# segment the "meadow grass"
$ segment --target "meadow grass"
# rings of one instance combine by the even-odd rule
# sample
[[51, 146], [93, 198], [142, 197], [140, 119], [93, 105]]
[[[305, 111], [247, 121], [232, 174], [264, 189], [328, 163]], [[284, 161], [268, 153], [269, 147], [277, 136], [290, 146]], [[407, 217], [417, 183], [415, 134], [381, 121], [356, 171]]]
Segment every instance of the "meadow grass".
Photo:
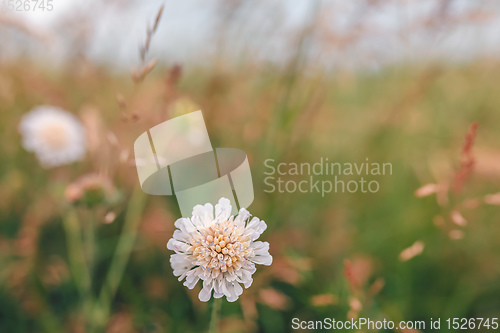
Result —
[[[470, 63], [450, 66], [439, 64], [394, 65], [376, 72], [330, 72], [298, 66], [292, 69], [268, 65], [242, 64], [220, 68], [182, 68], [183, 75], [159, 64], [138, 86], [127, 74], [115, 74], [100, 66], [75, 64], [70, 69], [48, 70], [30, 62], [0, 63], [0, 249], [0, 332], [85, 332], [86, 320], [77, 280], [73, 277], [63, 220], [68, 209], [76, 209], [64, 201], [64, 189], [82, 175], [96, 171], [109, 177], [120, 195], [117, 202], [84, 209], [96, 213], [95, 253], [89, 293], [97, 299], [102, 285], [112, 283], [117, 291], [105, 296], [110, 308], [104, 324], [108, 332], [199, 332], [208, 329], [209, 305], [197, 301], [198, 290], [188, 291], [172, 274], [166, 242], [172, 236], [173, 224], [180, 215], [175, 198], [148, 196], [138, 227], [136, 243], [118, 238], [124, 226], [128, 204], [139, 181], [133, 164], [133, 142], [144, 130], [168, 118], [202, 108], [213, 147], [236, 147], [248, 153], [254, 182], [255, 200], [250, 210], [267, 222], [266, 240], [270, 241], [274, 264], [257, 271], [254, 283], [235, 304], [222, 303], [222, 331], [227, 332], [288, 332], [293, 317], [309, 320], [354, 316], [406, 320], [454, 317], [495, 317], [500, 309], [499, 207], [484, 204], [484, 195], [498, 192], [500, 156], [500, 95], [496, 92], [500, 64], [485, 59]], [[50, 170], [41, 169], [35, 157], [22, 149], [17, 128], [22, 115], [40, 103], [60, 106], [80, 116], [92, 114], [87, 126], [93, 130], [95, 145], [84, 161]], [[264, 193], [265, 159], [288, 163], [317, 162], [322, 156], [339, 163], [387, 162], [393, 165], [393, 174], [374, 177], [381, 185], [377, 193], [286, 193]], [[423, 185], [434, 182], [447, 189], [460, 165], [461, 147], [472, 122], [480, 123], [473, 148], [475, 168], [458, 195], [444, 189], [440, 195], [449, 197], [449, 203], [438, 202], [435, 195], [419, 198], [413, 192]], [[407, 261], [400, 261], [399, 254], [418, 240], [425, 245], [422, 253]], [[129, 263], [112, 263], [113, 254], [117, 247], [133, 247]], [[449, 216], [457, 208], [468, 222], [466, 226], [457, 226]], [[110, 266], [123, 268], [123, 277], [106, 282]], [[105, 214], [113, 210], [116, 220], [103, 224]], [[462, 239], [449, 238], [454, 229], [463, 233]], [[287, 176], [299, 182], [302, 176]]]

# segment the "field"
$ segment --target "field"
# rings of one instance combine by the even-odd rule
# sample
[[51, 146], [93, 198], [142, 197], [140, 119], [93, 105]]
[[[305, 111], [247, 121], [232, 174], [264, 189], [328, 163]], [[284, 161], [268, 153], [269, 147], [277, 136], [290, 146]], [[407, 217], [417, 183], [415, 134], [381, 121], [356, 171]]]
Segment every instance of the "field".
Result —
[[[252, 286], [234, 303], [222, 302], [220, 332], [289, 332], [294, 318], [308, 320], [363, 318], [427, 322], [419, 331], [430, 332], [429, 318], [440, 318], [443, 332], [448, 318], [498, 318], [500, 313], [500, 222], [500, 131], [499, 61], [485, 58], [454, 64], [427, 62], [389, 65], [377, 71], [325, 70], [296, 57], [281, 65], [247, 62], [209, 67], [157, 64], [151, 72], [135, 82], [129, 73], [117, 73], [101, 66], [77, 61], [61, 68], [48, 68], [26, 59], [0, 62], [0, 332], [206, 332], [213, 301], [205, 303], [198, 301], [199, 285], [189, 291], [173, 275], [166, 246], [180, 213], [175, 196], [150, 196], [141, 191], [134, 162], [133, 142], [142, 132], [163, 121], [201, 108], [213, 146], [244, 149], [248, 156], [253, 178], [255, 199], [249, 210], [269, 225], [260, 240], [269, 241], [273, 264], [258, 267]], [[34, 154], [23, 149], [19, 125], [23, 116], [38, 105], [56, 105], [79, 117], [88, 135], [86, 157], [77, 163], [44, 169]], [[309, 189], [310, 180], [335, 181], [332, 175], [273, 173], [265, 164], [318, 163], [322, 158], [334, 163], [391, 163], [391, 173], [363, 176], [369, 181], [376, 181], [379, 186], [376, 192], [350, 191], [323, 193]], [[307, 181], [306, 191], [271, 191], [266, 182], [276, 182], [279, 176], [285, 182]], [[343, 182], [359, 181], [361, 175], [337, 175]], [[76, 181], [84, 175], [94, 175], [88, 186]], [[73, 197], [75, 187], [84, 193]]]

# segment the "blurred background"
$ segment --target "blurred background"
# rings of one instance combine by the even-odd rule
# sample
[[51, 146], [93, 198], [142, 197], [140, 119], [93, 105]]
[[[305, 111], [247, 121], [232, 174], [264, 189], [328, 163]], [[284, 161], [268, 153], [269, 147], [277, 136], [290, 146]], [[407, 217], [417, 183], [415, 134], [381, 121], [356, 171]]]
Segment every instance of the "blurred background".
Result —
[[[269, 267], [258, 267], [252, 286], [234, 303], [223, 302], [221, 332], [290, 332], [293, 318], [304, 320], [363, 318], [395, 320], [427, 320], [431, 318], [497, 318], [500, 314], [500, 214], [500, 96], [497, 91], [500, 72], [500, 3], [492, 1], [438, 0], [277, 1], [216, 0], [166, 1], [54, 1], [52, 10], [0, 10], [0, 332], [204, 332], [208, 328], [210, 304], [198, 301], [199, 286], [189, 291], [173, 276], [166, 245], [180, 212], [174, 197], [147, 196], [140, 191], [133, 153], [133, 141], [145, 130], [167, 119], [202, 109], [213, 147], [236, 147], [248, 153], [254, 183], [255, 199], [249, 210], [269, 225], [261, 239], [270, 242], [274, 263]], [[317, 163], [321, 157], [340, 163], [392, 163], [393, 175], [373, 176], [381, 185], [378, 193], [266, 193], [264, 161]], [[42, 167], [34, 154], [23, 149], [19, 125], [24, 115], [39, 105], [54, 105], [74, 114], [84, 126], [87, 139], [85, 158], [77, 162], [51, 168]], [[309, 176], [286, 176], [297, 182]], [[81, 271], [83, 261], [90, 270]]]

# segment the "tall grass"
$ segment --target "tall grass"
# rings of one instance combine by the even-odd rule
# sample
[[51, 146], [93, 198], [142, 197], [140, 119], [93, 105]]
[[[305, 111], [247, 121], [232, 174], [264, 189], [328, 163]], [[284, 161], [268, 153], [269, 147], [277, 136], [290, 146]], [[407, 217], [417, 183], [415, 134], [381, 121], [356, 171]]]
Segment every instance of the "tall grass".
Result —
[[[0, 63], [0, 111], [0, 249], [0, 332], [88, 332], [89, 321], [110, 332], [198, 332], [206, 329], [208, 306], [197, 301], [198, 290], [188, 291], [173, 277], [165, 244], [171, 236], [175, 219], [180, 216], [174, 197], [139, 197], [132, 148], [135, 137], [159, 121], [202, 108], [214, 147], [237, 147], [248, 153], [254, 181], [255, 201], [250, 209], [268, 222], [273, 265], [256, 273], [254, 285], [242, 295], [240, 304], [224, 303], [223, 332], [288, 332], [294, 316], [305, 320], [359, 316], [405, 320], [452, 317], [494, 317], [500, 309], [498, 301], [500, 276], [498, 206], [484, 203], [484, 196], [498, 192], [500, 143], [500, 98], [496, 91], [500, 66], [496, 61], [479, 61], [457, 66], [434, 65], [392, 66], [376, 73], [350, 72], [326, 73], [321, 69], [243, 64], [218, 68], [186, 68], [157, 66], [139, 86], [126, 75], [113, 74], [102, 68], [86, 71], [52, 71], [27, 62]], [[51, 170], [41, 169], [34, 156], [21, 149], [17, 127], [21, 115], [40, 103], [59, 105], [81, 116], [91, 108], [96, 118], [90, 124], [96, 145], [83, 162]], [[393, 175], [377, 177], [381, 190], [376, 194], [332, 193], [323, 197], [317, 193], [264, 193], [265, 160], [272, 158], [279, 162], [317, 162], [322, 156], [341, 163], [371, 161], [393, 163]], [[86, 276], [79, 265], [85, 262], [78, 232], [91, 222], [75, 218], [76, 208], [65, 202], [64, 191], [77, 178], [92, 171], [106, 175], [121, 195], [117, 203], [94, 209], [92, 276]], [[463, 185], [457, 203], [470, 198], [480, 201], [480, 206], [464, 205], [460, 213], [468, 223], [460, 229], [463, 235], [459, 240], [441, 227], [439, 216], [454, 224], [433, 195], [418, 199], [413, 193], [424, 184], [450, 182], [460, 166], [460, 152], [466, 132], [475, 120], [480, 124], [473, 149], [475, 168]], [[419, 240], [426, 246], [408, 261], [399, 260], [400, 253]], [[117, 218], [107, 224], [104, 216], [111, 210]], [[93, 310], [82, 310], [88, 298]], [[101, 316], [93, 317], [97, 307]]]

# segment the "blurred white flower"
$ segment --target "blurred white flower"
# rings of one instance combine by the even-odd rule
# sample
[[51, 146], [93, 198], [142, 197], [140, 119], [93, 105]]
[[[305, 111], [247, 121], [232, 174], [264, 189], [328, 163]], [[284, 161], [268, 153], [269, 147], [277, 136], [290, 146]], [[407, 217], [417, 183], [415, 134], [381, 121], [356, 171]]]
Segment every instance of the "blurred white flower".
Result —
[[86, 148], [86, 141], [84, 128], [77, 118], [71, 114], [59, 108], [51, 106], [39, 106], [34, 109], [23, 117], [20, 123], [19, 130], [23, 137], [23, 147], [27, 150], [35, 153], [43, 167], [52, 167], [71, 163], [80, 159], [84, 156]]
[[242, 208], [236, 217], [230, 216], [232, 208], [229, 199], [221, 198], [215, 206], [215, 217], [214, 208], [210, 203], [195, 206], [191, 218], [180, 218], [174, 224], [180, 230], [175, 230], [173, 237], [167, 244], [167, 248], [177, 253], [170, 256], [170, 260], [175, 276], [179, 276], [179, 281], [186, 280], [183, 284], [191, 290], [201, 278], [203, 282], [203, 287], [199, 294], [199, 299], [205, 302], [209, 300], [213, 290], [215, 299], [224, 296], [231, 302], [236, 301], [243, 291], [240, 282], [247, 288], [253, 283], [252, 274], [256, 271], [255, 264], [271, 265], [272, 257], [269, 253], [269, 242], [256, 241], [268, 225], [254, 216], [249, 222], [250, 214], [247, 210]]

